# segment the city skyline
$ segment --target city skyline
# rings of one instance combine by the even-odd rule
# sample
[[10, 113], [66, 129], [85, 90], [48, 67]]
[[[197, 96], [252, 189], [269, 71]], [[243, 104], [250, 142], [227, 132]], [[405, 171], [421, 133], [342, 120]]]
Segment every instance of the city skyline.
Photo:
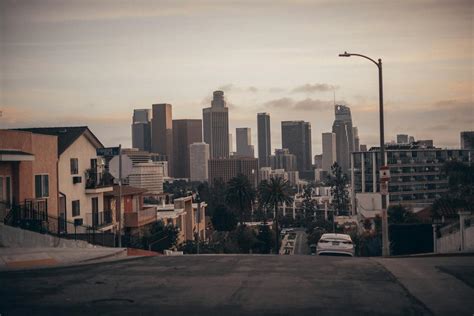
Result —
[[[418, 139], [434, 139], [436, 147], [460, 147], [459, 132], [472, 129], [472, 19], [469, 1], [376, 3], [366, 2], [359, 4], [326, 1], [306, 2], [277, 1], [269, 7], [267, 2], [252, 4], [250, 15], [242, 11], [251, 5], [247, 2], [228, 4], [217, 2], [184, 3], [138, 2], [134, 5], [107, 1], [97, 2], [93, 7], [86, 3], [61, 3], [47, 1], [23, 4], [5, 1], [0, 4], [4, 24], [1, 42], [2, 91], [0, 124], [2, 128], [67, 125], [88, 125], [108, 145], [122, 143], [124, 147], [131, 147], [130, 114], [135, 108], [149, 108], [152, 104], [163, 103], [173, 104], [174, 119], [200, 119], [202, 108], [209, 106], [212, 90], [224, 90], [229, 108], [229, 131], [241, 126], [257, 130], [256, 113], [267, 112], [271, 115], [272, 151], [281, 147], [280, 122], [284, 120], [304, 120], [312, 123], [312, 155], [321, 153], [321, 134], [331, 130], [334, 100], [351, 108], [353, 120], [358, 125], [361, 144], [378, 145], [377, 77], [375, 68], [361, 59], [342, 60], [336, 56], [345, 50], [363, 53], [375, 58], [383, 58], [386, 113], [386, 141], [395, 140], [396, 134], [407, 133]], [[257, 133], [252, 134], [252, 143], [257, 145]], [[401, 129], [400, 121], [408, 127]]]

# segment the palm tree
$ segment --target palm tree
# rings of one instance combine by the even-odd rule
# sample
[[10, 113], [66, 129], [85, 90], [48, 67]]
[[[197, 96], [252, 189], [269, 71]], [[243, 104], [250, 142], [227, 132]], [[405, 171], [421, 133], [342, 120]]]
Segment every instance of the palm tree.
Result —
[[280, 177], [272, 178], [269, 181], [265, 180], [260, 183], [258, 188], [259, 194], [260, 203], [265, 206], [273, 207], [275, 211], [276, 241], [276, 254], [280, 253], [279, 252], [279, 241], [278, 218], [278, 207], [283, 203], [292, 203], [293, 200], [290, 192], [291, 188], [289, 182], [285, 180]]
[[243, 227], [244, 217], [245, 211], [251, 208], [252, 203], [255, 198], [255, 191], [252, 187], [248, 178], [244, 174], [240, 174], [230, 180], [227, 185], [226, 196], [226, 202], [235, 209], [237, 209], [239, 213], [240, 226]]

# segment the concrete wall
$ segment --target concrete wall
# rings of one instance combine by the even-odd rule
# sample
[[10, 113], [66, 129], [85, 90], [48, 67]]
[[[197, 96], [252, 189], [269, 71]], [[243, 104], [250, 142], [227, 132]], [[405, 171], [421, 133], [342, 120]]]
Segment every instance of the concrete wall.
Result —
[[50, 235], [42, 234], [5, 225], [0, 222], [0, 247], [19, 248], [46, 248], [50, 247], [65, 248], [89, 248], [96, 247], [86, 242], [78, 240], [78, 241], [59, 238]]
[[[437, 239], [437, 253], [446, 253], [459, 252], [460, 250], [461, 240], [460, 231], [456, 231], [452, 233]], [[468, 252], [474, 251], [474, 227], [472, 226], [465, 229], [465, 251]]]

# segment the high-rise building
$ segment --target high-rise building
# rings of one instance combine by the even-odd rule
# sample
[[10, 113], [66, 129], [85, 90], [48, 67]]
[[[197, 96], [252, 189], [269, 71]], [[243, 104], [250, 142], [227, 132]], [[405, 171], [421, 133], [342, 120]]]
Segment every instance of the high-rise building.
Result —
[[288, 149], [290, 153], [294, 154], [297, 159], [297, 168], [299, 172], [311, 170], [312, 160], [311, 128], [311, 124], [309, 122], [299, 121], [281, 121], [282, 135], [282, 147]]
[[322, 167], [322, 163], [323, 155], [321, 154], [319, 154], [314, 156], [314, 167], [317, 169], [321, 169]]
[[367, 145], [363, 144], [361, 144], [360, 147], [360, 152], [367, 152]]
[[336, 148], [336, 134], [334, 133], [323, 133], [322, 136], [322, 149], [323, 151], [322, 166], [321, 168], [323, 171], [330, 172], [331, 168], [331, 167], [337, 159]]
[[297, 159], [295, 155], [294, 154], [290, 154], [289, 150], [286, 148], [282, 148], [284, 149], [275, 149], [275, 154], [270, 156], [269, 159], [269, 163], [271, 168], [274, 169], [283, 169], [287, 171], [296, 171], [297, 169]]
[[224, 97], [224, 91], [213, 91], [213, 99], [211, 103], [211, 107], [203, 109], [203, 126], [204, 142], [210, 145], [210, 157], [214, 159], [221, 158], [228, 158], [230, 153], [229, 142], [229, 126], [228, 109]]
[[163, 166], [158, 163], [149, 161], [149, 162], [137, 163], [133, 165], [132, 171], [128, 177], [128, 181], [130, 186], [147, 189], [147, 194], [159, 194], [163, 193]]
[[413, 136], [409, 136], [408, 141], [408, 143], [412, 143], [415, 142], [415, 138]]
[[336, 135], [336, 160], [343, 172], [347, 174], [350, 167], [350, 155], [354, 150], [354, 141], [352, 123], [351, 112], [349, 107], [342, 105], [335, 105], [335, 120], [333, 124], [332, 130]]
[[208, 171], [209, 149], [209, 145], [205, 143], [199, 142], [201, 143], [194, 143], [189, 146], [190, 158], [190, 181], [201, 181], [203, 182], [208, 180]]
[[353, 127], [354, 146], [354, 147], [353, 151], [355, 152], [359, 151], [360, 139], [358, 133], [358, 129], [357, 127]]
[[266, 113], [258, 113], [257, 116], [258, 143], [258, 155], [259, 163], [261, 167], [265, 167], [270, 165], [269, 158], [271, 154], [271, 145], [270, 122], [270, 115]]
[[198, 119], [181, 119], [177, 120], [173, 120], [173, 155], [174, 159], [173, 164], [173, 178], [190, 178], [190, 159], [189, 146], [194, 143], [198, 143], [202, 142], [202, 120]]
[[461, 149], [463, 149], [474, 150], [474, 131], [464, 131], [460, 133], [461, 145]]
[[152, 130], [151, 128], [152, 136], [151, 140], [152, 142], [152, 153], [158, 153], [167, 157], [168, 161], [168, 171], [172, 176], [173, 152], [173, 144], [172, 121], [172, 108], [171, 104], [153, 104], [152, 109], [153, 114], [152, 123]]
[[233, 136], [230, 132], [229, 135], [229, 154], [232, 154], [234, 152], [233, 141]]
[[409, 136], [406, 134], [397, 134], [397, 144], [408, 144], [409, 142]]
[[254, 148], [252, 144], [251, 146], [251, 129], [249, 128], [236, 128], [236, 140], [237, 148], [236, 152], [238, 156], [255, 158], [254, 157]]
[[215, 180], [219, 179], [227, 183], [231, 179], [236, 176], [240, 174], [247, 176], [250, 182], [253, 186], [257, 186], [258, 174], [258, 158], [236, 157], [233, 158], [219, 159], [210, 159], [208, 164], [209, 170], [209, 181], [212, 185]]
[[133, 113], [132, 126], [131, 125], [132, 133], [132, 147], [140, 150], [147, 151], [151, 151], [151, 109], [135, 109]]

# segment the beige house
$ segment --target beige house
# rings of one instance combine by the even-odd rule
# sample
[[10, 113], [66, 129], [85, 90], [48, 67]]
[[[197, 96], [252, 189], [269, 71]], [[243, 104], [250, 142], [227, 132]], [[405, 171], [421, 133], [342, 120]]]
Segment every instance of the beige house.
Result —
[[78, 225], [85, 225], [90, 226], [104, 230], [110, 230], [113, 228], [111, 217], [104, 213], [104, 193], [114, 190], [111, 183], [107, 183], [103, 172], [104, 164], [101, 157], [98, 157], [96, 152], [97, 148], [103, 148], [102, 144], [86, 125], [81, 127], [28, 128], [22, 130], [31, 132], [35, 134], [41, 134], [57, 136], [58, 170], [59, 202], [59, 216], [65, 218], [67, 222], [73, 222]]

